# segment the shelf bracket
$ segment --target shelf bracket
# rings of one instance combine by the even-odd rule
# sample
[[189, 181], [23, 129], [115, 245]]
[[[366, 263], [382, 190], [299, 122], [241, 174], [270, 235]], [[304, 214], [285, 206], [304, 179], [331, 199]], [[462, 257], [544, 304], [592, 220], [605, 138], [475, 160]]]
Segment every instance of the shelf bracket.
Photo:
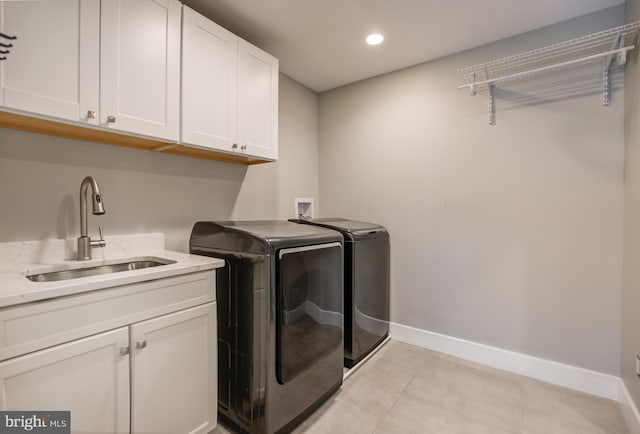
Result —
[[[603, 65], [603, 106], [608, 106], [610, 103], [610, 70], [614, 55], [614, 54], [610, 54], [604, 58]], [[623, 48], [624, 46], [624, 38], [619, 31], [611, 45], [611, 50]], [[617, 64], [623, 66], [626, 62], [626, 50], [620, 50], [615, 55]]]
[[610, 68], [607, 61], [603, 62], [603, 85], [602, 83], [603, 89], [603, 106], [608, 106], [610, 102], [610, 98], [609, 91], [610, 93], [609, 76], [609, 68]]
[[495, 125], [495, 110], [494, 91], [495, 85], [491, 84], [490, 84], [488, 88], [488, 121], [489, 125]]
[[[611, 50], [624, 48], [624, 38], [620, 31], [615, 38], [611, 46]], [[617, 52], [615, 56], [616, 56], [616, 61], [617, 65], [621, 66], [626, 64], [627, 52], [622, 50]], [[605, 60], [608, 69], [611, 64], [613, 59], [613, 55], [608, 55]]]
[[[623, 46], [624, 40], [621, 36], [620, 32], [618, 32], [618, 33], [614, 39], [610, 46], [610, 51], [612, 51], [616, 49], [617, 48], [622, 48]], [[614, 54], [610, 54], [605, 57], [605, 62], [608, 67], [611, 64]], [[615, 54], [619, 55], [619, 52]]]
[[617, 56], [617, 63], [620, 67], [621, 66], [626, 64], [627, 56], [627, 52], [625, 51], [621, 51]]
[[[469, 87], [471, 96], [475, 96], [476, 94], [476, 87], [474, 83], [473, 85]], [[473, 81], [471, 82], [475, 83], [476, 78], [476, 74], [474, 71], [473, 76]]]

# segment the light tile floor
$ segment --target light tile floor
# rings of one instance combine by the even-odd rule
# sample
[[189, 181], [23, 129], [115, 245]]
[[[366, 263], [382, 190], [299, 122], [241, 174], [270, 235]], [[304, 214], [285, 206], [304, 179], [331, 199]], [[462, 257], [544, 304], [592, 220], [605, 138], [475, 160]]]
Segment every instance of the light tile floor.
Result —
[[[563, 388], [395, 341], [391, 341], [363, 366], [346, 379], [341, 390], [297, 428], [295, 433], [381, 433], [494, 434], [510, 433], [535, 434], [607, 434], [628, 433], [620, 408], [616, 402]], [[231, 432], [220, 426], [214, 433]]]

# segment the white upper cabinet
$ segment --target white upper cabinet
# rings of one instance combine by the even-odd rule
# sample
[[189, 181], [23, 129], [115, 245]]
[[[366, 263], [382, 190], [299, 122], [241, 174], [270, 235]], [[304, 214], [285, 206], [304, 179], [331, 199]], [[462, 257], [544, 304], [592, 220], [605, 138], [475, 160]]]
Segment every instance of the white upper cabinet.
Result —
[[72, 121], [89, 123], [116, 130], [175, 141], [179, 139], [180, 27], [181, 4], [176, 0], [44, 0], [40, 1], [0, 1], [0, 28], [3, 33], [18, 36], [5, 60], [0, 63], [1, 105], [9, 108]]
[[0, 62], [0, 107], [10, 111], [58, 119], [168, 142], [180, 142], [188, 146], [179, 149], [199, 148], [215, 155], [234, 154], [237, 161], [269, 161], [278, 158], [278, 59], [252, 45], [175, 0], [56, 0], [0, 1], [0, 32], [19, 37], [14, 41], [0, 40], [14, 45]]
[[180, 28], [181, 4], [176, 0], [102, 0], [101, 12], [100, 115], [100, 124], [112, 129], [172, 140], [179, 139]]
[[0, 63], [0, 104], [9, 108], [78, 122], [99, 123], [93, 113], [97, 112], [99, 104], [99, 32], [100, 0], [59, 0], [55, 1], [0, 1], [0, 31], [5, 34], [18, 36], [15, 41], [2, 40], [3, 44], [11, 43], [13, 47], [1, 49], [10, 51]]
[[278, 73], [279, 65], [277, 59], [243, 40], [239, 40], [238, 59], [238, 143], [242, 151], [248, 154], [273, 159], [278, 159]]
[[230, 151], [236, 136], [236, 112], [235, 108], [237, 95], [236, 61], [238, 40], [237, 36], [185, 6], [183, 10], [182, 69], [182, 142], [203, 147]]
[[263, 51], [241, 39], [188, 7], [183, 6], [182, 110], [182, 127], [181, 142], [205, 149], [214, 149], [270, 159], [277, 160], [278, 108], [278, 60]]

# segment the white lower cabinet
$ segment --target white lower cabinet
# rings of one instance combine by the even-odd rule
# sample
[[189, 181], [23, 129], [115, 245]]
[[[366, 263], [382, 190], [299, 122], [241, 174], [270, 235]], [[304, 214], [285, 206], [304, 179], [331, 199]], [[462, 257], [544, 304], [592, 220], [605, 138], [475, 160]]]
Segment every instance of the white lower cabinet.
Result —
[[217, 358], [216, 315], [215, 302], [142, 322], [131, 326], [132, 420], [132, 433], [184, 433], [205, 434], [215, 428], [217, 419]]
[[212, 302], [158, 317], [0, 362], [0, 410], [71, 410], [71, 432], [126, 433], [207, 433], [217, 426], [217, 366], [216, 303]]
[[71, 411], [71, 428], [73, 432], [129, 433], [130, 415], [129, 366], [129, 354], [120, 354], [122, 348], [126, 349], [129, 345], [128, 327], [123, 327], [118, 329], [7, 360], [0, 364], [0, 409], [4, 411], [34, 410], [45, 411]]

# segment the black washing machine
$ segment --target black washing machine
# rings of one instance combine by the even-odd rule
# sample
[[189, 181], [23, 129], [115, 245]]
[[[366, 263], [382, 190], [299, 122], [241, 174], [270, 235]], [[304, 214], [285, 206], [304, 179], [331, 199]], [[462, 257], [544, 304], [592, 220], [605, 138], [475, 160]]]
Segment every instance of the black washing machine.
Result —
[[383, 226], [340, 218], [291, 219], [290, 221], [302, 224], [313, 225], [338, 231], [344, 236], [344, 272], [345, 350], [344, 363], [346, 367], [351, 368], [374, 349], [388, 336], [389, 328], [390, 251], [389, 234]]
[[216, 284], [218, 315], [218, 412], [221, 417], [247, 432], [265, 434], [290, 431], [341, 386], [343, 374], [343, 240], [339, 233], [319, 227], [300, 225], [284, 221], [225, 221], [221, 222], [198, 222], [193, 227], [190, 242], [190, 253], [225, 259], [225, 267], [217, 270]]

